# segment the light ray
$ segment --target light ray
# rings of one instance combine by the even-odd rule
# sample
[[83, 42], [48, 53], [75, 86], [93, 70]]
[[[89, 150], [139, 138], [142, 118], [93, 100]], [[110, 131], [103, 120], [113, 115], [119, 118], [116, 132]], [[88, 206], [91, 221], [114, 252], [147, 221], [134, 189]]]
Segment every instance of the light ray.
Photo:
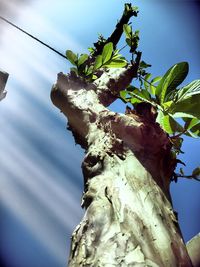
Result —
[[[65, 120], [60, 118], [58, 111], [54, 109], [49, 97], [51, 86], [55, 80], [56, 74], [63, 69], [67, 70], [69, 65], [53, 53], [9, 26], [7, 26], [1, 34], [0, 64], [11, 75], [7, 85], [8, 97], [0, 104], [0, 122], [1, 126], [0, 139], [1, 156], [0, 169], [0, 192], [1, 203], [15, 215], [35, 237], [57, 260], [63, 267], [66, 260], [66, 246], [67, 242], [65, 234], [71, 232], [75, 225], [80, 219], [80, 191], [76, 188], [76, 183], [70, 179], [81, 174], [74, 166], [80, 163], [80, 157], [73, 153], [72, 144], [67, 140], [64, 128]], [[50, 35], [54, 39], [49, 41], [54, 45], [58, 44], [58, 49], [64, 50], [68, 47], [75, 47], [80, 51], [84, 49], [66, 33], [64, 34], [46, 18], [37, 15], [37, 9], [32, 6], [28, 7], [24, 10], [18, 11], [20, 15], [16, 21], [29, 30], [36, 34], [47, 42]], [[63, 148], [64, 143], [72, 152], [69, 158], [64, 158]], [[42, 147], [34, 146], [33, 141], [41, 144]], [[59, 166], [65, 166], [64, 170]]]

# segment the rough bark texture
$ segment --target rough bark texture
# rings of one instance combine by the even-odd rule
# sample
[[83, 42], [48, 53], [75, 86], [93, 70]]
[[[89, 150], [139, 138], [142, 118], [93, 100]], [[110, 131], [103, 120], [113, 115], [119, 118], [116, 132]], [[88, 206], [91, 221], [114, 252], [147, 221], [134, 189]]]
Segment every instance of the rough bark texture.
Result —
[[51, 92], [51, 98], [53, 102], [64, 114], [68, 119], [69, 128], [72, 132], [76, 141], [85, 149], [85, 157], [82, 164], [84, 179], [84, 191], [82, 205], [86, 210], [84, 217], [73, 233], [72, 238], [71, 252], [68, 267], [85, 267], [138, 266], [165, 267], [183, 266], [188, 267], [192, 265], [180, 232], [176, 216], [172, 207], [169, 190], [170, 178], [174, 169], [175, 165], [170, 153], [171, 144], [167, 136], [155, 121], [147, 116], [147, 112], [134, 114], [120, 114], [110, 111], [106, 106], [116, 99], [118, 92], [126, 86], [134, 76], [134, 66], [124, 69], [114, 69], [104, 73], [101, 77], [92, 84], [88, 84], [69, 75], [58, 74], [58, 79]]

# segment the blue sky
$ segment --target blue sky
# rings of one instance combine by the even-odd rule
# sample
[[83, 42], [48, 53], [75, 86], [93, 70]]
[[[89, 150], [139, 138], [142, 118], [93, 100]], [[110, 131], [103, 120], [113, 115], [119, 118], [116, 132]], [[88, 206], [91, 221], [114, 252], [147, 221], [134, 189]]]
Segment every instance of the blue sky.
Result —
[[[49, 97], [52, 84], [56, 81], [57, 73], [61, 71], [67, 73], [70, 67], [67, 61], [52, 52], [8, 25], [1, 28], [0, 45], [0, 67], [10, 74], [6, 89], [8, 93], [6, 98], [0, 104], [0, 122], [1, 126], [0, 139], [1, 156], [0, 169], [0, 212], [1, 216], [0, 227], [0, 258], [7, 267], [59, 267], [66, 266], [67, 256], [69, 249], [71, 233], [79, 221], [83, 213], [80, 207], [80, 202], [82, 191], [82, 177], [80, 168], [83, 152], [79, 146], [75, 146], [71, 133], [66, 130], [66, 120], [63, 116], [52, 104]], [[64, 53], [66, 49], [71, 49], [76, 52], [84, 52], [97, 38], [97, 34], [101, 33], [106, 37], [112, 32], [113, 28], [123, 9], [123, 4], [127, 1], [87, 0], [65, 0], [52, 1], [44, 0], [31, 2], [20, 6], [14, 6], [17, 16], [12, 13], [5, 14], [8, 18], [31, 33]], [[161, 75], [173, 64], [182, 61], [188, 61], [190, 65], [190, 71], [186, 83], [200, 77], [199, 47], [200, 43], [198, 26], [200, 9], [197, 1], [154, 1], [137, 1], [133, 3], [139, 6], [140, 10], [139, 18], [133, 20], [133, 27], [140, 30], [141, 41], [140, 48], [143, 53], [143, 59], [152, 65], [152, 75]], [[171, 186], [174, 205], [179, 214], [180, 222], [184, 237], [187, 240], [200, 231], [199, 207], [200, 197], [200, 184], [195, 181], [182, 180]], [[187, 164], [186, 171], [188, 173], [200, 163], [200, 140], [186, 139], [183, 149], [186, 153], [181, 157]], [[112, 106], [117, 111], [123, 112], [125, 107], [118, 102]]]

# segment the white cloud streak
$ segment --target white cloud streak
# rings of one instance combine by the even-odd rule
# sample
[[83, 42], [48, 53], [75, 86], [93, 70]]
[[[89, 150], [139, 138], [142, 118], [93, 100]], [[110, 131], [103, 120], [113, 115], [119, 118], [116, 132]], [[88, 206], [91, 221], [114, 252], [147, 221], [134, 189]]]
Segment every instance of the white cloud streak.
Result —
[[[60, 115], [50, 102], [50, 85], [56, 80], [56, 74], [64, 68], [66, 72], [69, 65], [49, 50], [8, 25], [2, 34], [0, 48], [1, 67], [10, 74], [6, 89], [8, 93], [6, 99], [0, 104], [0, 122], [1, 126], [0, 139], [1, 156], [0, 169], [0, 198], [5, 207], [12, 211], [49, 252], [53, 255], [62, 266], [66, 259], [66, 238], [65, 233], [69, 233], [80, 218], [80, 193], [68, 173], [64, 173], [56, 164], [68, 167], [73, 176], [80, 176], [80, 168], [74, 168], [75, 164], [80, 164], [80, 156], [74, 153], [78, 151], [67, 139], [64, 129], [64, 118], [60, 119]], [[51, 45], [58, 45], [58, 49], [63, 50], [67, 47], [80, 50], [84, 49], [68, 35], [63, 35], [58, 28], [46, 19], [37, 14], [37, 6], [32, 5], [17, 11], [19, 15], [17, 22], [24, 28], [28, 20], [29, 31], [45, 41], [51, 36], [55, 37]], [[35, 147], [31, 140], [36, 136], [35, 141], [40, 140], [41, 148]], [[63, 131], [57, 131], [59, 121]], [[49, 156], [41, 152], [47, 148]], [[67, 149], [71, 151], [69, 158], [65, 152]], [[55, 161], [55, 165], [49, 157], [51, 153]], [[54, 126], [53, 117], [58, 119]], [[30, 131], [30, 138], [24, 133]]]

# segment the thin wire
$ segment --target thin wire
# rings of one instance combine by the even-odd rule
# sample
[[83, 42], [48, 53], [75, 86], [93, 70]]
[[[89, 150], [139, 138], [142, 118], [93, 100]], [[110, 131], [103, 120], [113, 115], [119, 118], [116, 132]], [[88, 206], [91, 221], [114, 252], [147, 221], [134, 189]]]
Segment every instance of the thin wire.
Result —
[[[7, 19], [1, 16], [0, 15], [0, 19], [9, 24], [17, 29], [30, 37], [40, 43], [56, 53], [66, 59], [68, 58], [63, 54], [54, 48], [47, 44], [42, 41], [36, 37], [24, 30], [18, 26], [11, 22]], [[140, 75], [139, 76], [140, 78], [145, 81], [152, 86], [155, 87], [155, 86]], [[126, 45], [122, 47], [119, 51], [119, 52], [127, 46], [127, 43]]]
[[119, 53], [121, 51], [128, 46], [127, 44], [125, 45], [121, 48], [119, 49]]
[[40, 43], [56, 53], [66, 59], [68, 58], [63, 54], [61, 53], [57, 50], [45, 43], [36, 37], [31, 34], [30, 34], [26, 31], [16, 25], [8, 20], [1, 16], [0, 15], [0, 19], [9, 24], [17, 29], [30, 37]]

